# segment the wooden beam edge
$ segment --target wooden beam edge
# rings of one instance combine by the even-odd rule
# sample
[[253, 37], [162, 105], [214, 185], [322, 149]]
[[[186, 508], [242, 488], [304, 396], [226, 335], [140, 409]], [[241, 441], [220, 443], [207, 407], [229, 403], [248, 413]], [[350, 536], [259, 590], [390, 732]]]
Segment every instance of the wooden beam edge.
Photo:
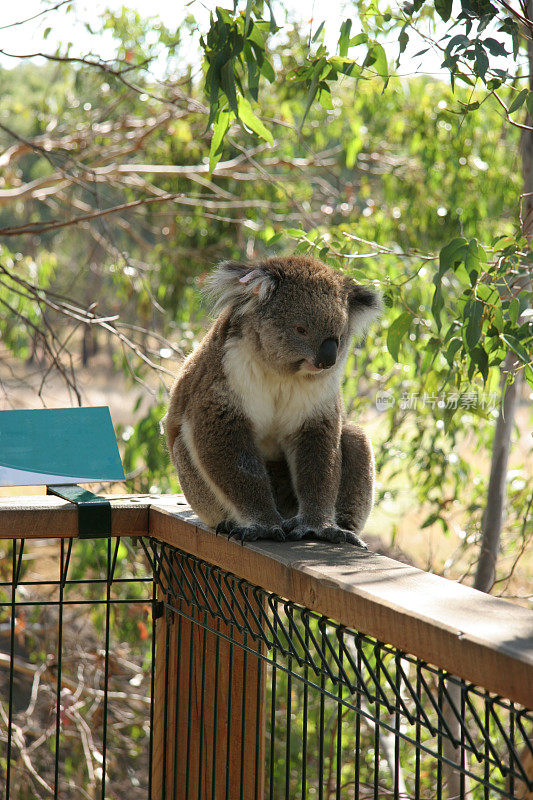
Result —
[[[381, 556], [372, 555], [376, 585], [381, 564], [385, 573], [397, 570], [391, 581], [405, 584], [405, 591], [399, 590], [396, 602], [390, 603], [373, 590], [371, 583], [367, 586], [332, 577], [330, 570], [287, 559], [285, 554], [292, 544], [252, 543], [243, 546], [222, 536], [218, 537], [189, 513], [190, 520], [181, 517], [175, 507], [152, 504], [149, 513], [149, 531], [151, 536], [219, 567], [284, 598], [304, 606], [339, 623], [387, 643], [493, 693], [533, 709], [533, 644], [527, 636], [533, 632], [533, 612], [453, 582]], [[424, 596], [414, 596], [415, 611], [412, 601], [402, 605], [402, 594], [409, 593], [411, 578], [429, 590], [439, 586], [441, 600], [445, 605], [447, 596], [462, 597], [471, 604], [473, 599], [480, 604], [480, 613], [489, 618], [484, 630], [490, 630], [491, 624], [498, 622], [516, 630], [523, 623], [527, 626], [519, 642], [511, 641], [491, 642], [460, 625], [453, 625], [431, 617], [424, 608]], [[350, 547], [335, 546], [335, 553], [353, 553]], [[504, 607], [515, 619], [501, 618]]]
[[[78, 516], [75, 504], [54, 496], [39, 495], [0, 498], [0, 539], [41, 539], [78, 537]], [[147, 496], [110, 496], [112, 509], [112, 537], [148, 535], [149, 508], [154, 499]]]

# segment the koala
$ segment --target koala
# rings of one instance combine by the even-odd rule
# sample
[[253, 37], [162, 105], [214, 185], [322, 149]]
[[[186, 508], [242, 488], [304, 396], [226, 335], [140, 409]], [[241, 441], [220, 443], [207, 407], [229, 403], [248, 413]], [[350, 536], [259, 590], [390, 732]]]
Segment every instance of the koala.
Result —
[[371, 443], [362, 429], [346, 420], [340, 388], [352, 337], [361, 336], [380, 311], [380, 295], [310, 257], [296, 256], [267, 259], [255, 264], [222, 262], [206, 281], [219, 315], [196, 350], [184, 361], [173, 385], [165, 424], [168, 448], [183, 491], [193, 510], [205, 524], [242, 541], [315, 538], [335, 543], [344, 542], [367, 548], [359, 535], [372, 508], [374, 488], [374, 461]]

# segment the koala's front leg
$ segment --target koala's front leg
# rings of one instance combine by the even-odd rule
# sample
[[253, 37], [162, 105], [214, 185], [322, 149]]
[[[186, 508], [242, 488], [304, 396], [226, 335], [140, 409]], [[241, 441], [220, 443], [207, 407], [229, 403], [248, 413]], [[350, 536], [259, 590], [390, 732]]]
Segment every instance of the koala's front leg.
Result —
[[206, 407], [196, 409], [193, 422], [185, 424], [185, 441], [198, 470], [226, 509], [228, 519], [220, 521], [219, 528], [242, 541], [268, 538], [281, 540], [285, 538], [281, 525], [282, 518], [276, 508], [265, 463], [253, 440], [251, 428], [245, 417], [234, 408], [224, 403], [206, 403]]
[[299, 505], [299, 511], [297, 516], [283, 522], [283, 527], [288, 539], [297, 540], [304, 538], [315, 538], [336, 543], [347, 542], [366, 548], [366, 543], [352, 531], [341, 528], [335, 523], [335, 507], [341, 479], [342, 456], [341, 451], [341, 415], [332, 419], [322, 418], [306, 424], [290, 441], [287, 451], [287, 457]]

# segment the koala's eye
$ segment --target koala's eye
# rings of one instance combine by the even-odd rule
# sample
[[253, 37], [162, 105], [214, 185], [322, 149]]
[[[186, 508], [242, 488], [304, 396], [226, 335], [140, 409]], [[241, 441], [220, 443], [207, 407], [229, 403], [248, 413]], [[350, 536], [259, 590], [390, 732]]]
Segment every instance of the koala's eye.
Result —
[[308, 331], [305, 327], [298, 325], [294, 327], [296, 331], [300, 336], [304, 336], [304, 337], [308, 335]]

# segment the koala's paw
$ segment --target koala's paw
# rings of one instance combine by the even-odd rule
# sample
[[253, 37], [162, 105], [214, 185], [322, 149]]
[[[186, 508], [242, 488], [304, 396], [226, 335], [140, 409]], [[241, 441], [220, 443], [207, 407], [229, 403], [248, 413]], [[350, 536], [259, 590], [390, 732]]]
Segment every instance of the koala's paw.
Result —
[[228, 533], [228, 538], [235, 538], [242, 543], [245, 541], [268, 540], [284, 541], [286, 537], [280, 526], [268, 526], [255, 523], [249, 526], [244, 526], [234, 525]]
[[303, 539], [316, 537], [318, 528], [305, 524], [301, 517], [297, 516], [284, 520], [282, 523], [282, 528], [286, 536], [286, 539], [290, 541], [298, 541]]
[[366, 543], [353, 531], [339, 527], [333, 524], [320, 526], [312, 526], [304, 522], [300, 517], [297, 516], [283, 521], [282, 526], [288, 541], [297, 541], [307, 538], [316, 539], [333, 543], [349, 543], [366, 550], [368, 549]]
[[305, 525], [301, 517], [296, 516], [288, 519], [284, 519], [281, 526], [285, 535], [285, 538], [292, 542], [296, 542], [300, 539], [302, 539], [306, 536], [307, 532], [311, 530], [308, 525]]
[[238, 524], [230, 520], [225, 520], [217, 524], [215, 531], [216, 535], [229, 535], [234, 527]]
[[318, 539], [334, 543], [347, 543], [352, 544], [365, 550], [368, 550], [368, 547], [364, 540], [351, 530], [340, 528], [334, 525], [328, 525], [318, 529], [316, 536]]

